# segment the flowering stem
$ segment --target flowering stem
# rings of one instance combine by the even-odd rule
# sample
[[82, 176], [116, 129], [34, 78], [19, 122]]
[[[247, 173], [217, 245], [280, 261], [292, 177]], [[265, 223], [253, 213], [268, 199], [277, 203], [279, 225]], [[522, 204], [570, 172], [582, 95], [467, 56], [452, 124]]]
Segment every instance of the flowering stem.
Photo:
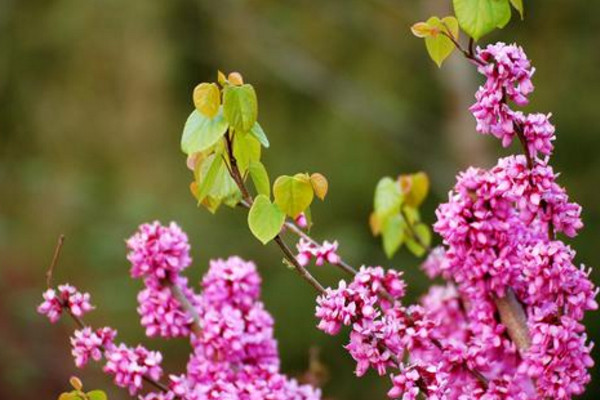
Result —
[[[53, 273], [58, 261], [58, 259], [64, 243], [65, 236], [61, 234], [59, 237], [57, 245], [55, 249], [51, 264], [46, 274], [48, 288], [51, 288], [51, 282]], [[59, 298], [59, 302], [63, 310], [65, 310], [80, 330], [89, 325], [87, 325], [82, 318], [74, 314], [65, 302]], [[146, 376], [142, 376], [142, 379], [148, 384], [165, 393], [169, 393], [169, 388], [161, 382]], [[99, 346], [104, 356], [106, 354], [106, 350], [103, 346]], [[173, 399], [180, 399], [177, 395]]]
[[[291, 231], [300, 237], [315, 245], [319, 245], [319, 243], [300, 228], [294, 223], [290, 221], [286, 221], [285, 226]], [[340, 258], [339, 262], [334, 265], [337, 266], [345, 272], [352, 276], [357, 274], [357, 270], [349, 264]]]
[[[508, 287], [505, 297], [494, 297], [494, 302], [499, 313], [501, 322], [506, 326], [508, 334], [512, 341], [516, 344], [519, 351], [525, 351], [530, 347], [531, 340], [524, 309], [512, 289]], [[469, 42], [469, 51], [464, 50], [456, 39], [451, 35], [442, 32], [451, 40], [459, 51], [461, 51], [466, 58], [475, 62], [481, 66], [486, 64], [474, 54], [473, 48], [474, 44], [472, 38]], [[529, 170], [532, 170], [534, 166], [533, 158], [529, 152], [526, 139], [521, 126], [517, 124], [515, 130], [523, 148]], [[553, 231], [551, 226], [549, 231]]]
[[[248, 209], [252, 207], [253, 199], [246, 187], [238, 167], [237, 162], [233, 153], [233, 142], [234, 138], [225, 134], [226, 150], [231, 166], [229, 170], [231, 176], [236, 183], [242, 194], [243, 198], [240, 203], [243, 207]], [[307, 269], [299, 264], [295, 256], [279, 233], [274, 239], [277, 244], [283, 253], [285, 258], [298, 274], [314, 288], [320, 294], [324, 294], [326, 289], [313, 277]], [[463, 368], [475, 378], [484, 388], [488, 388], [488, 381], [486, 377], [478, 371], [471, 369], [464, 361], [462, 364]], [[299, 236], [315, 244], [318, 243], [298, 227], [295, 223], [287, 221], [284, 225]], [[341, 261], [335, 265], [354, 277], [358, 272], [354, 267], [340, 260]], [[388, 300], [393, 302], [394, 298], [384, 290], [380, 290], [380, 295]], [[444, 350], [443, 345], [437, 340], [433, 338], [432, 342], [440, 351]], [[413, 231], [413, 236], [424, 248], [429, 249], [429, 246], [425, 246]], [[392, 360], [400, 366], [400, 362], [396, 357], [392, 355]], [[379, 346], [386, 347], [382, 342]], [[411, 315], [407, 315], [410, 320]]]
[[316, 289], [319, 294], [325, 293], [324, 287], [309, 273], [307, 269], [299, 264], [296, 258], [287, 245], [283, 240], [280, 235], [277, 235], [274, 240], [282, 250], [286, 258], [292, 265], [299, 274]]

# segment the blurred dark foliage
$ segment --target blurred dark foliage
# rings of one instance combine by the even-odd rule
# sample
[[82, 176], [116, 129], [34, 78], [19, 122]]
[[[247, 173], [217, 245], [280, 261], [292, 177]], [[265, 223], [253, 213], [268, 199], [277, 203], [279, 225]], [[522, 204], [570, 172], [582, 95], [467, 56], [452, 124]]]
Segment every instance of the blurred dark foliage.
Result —
[[[274, 316], [285, 372], [300, 375], [307, 369], [311, 344], [321, 348], [321, 360], [331, 373], [324, 392], [333, 399], [383, 399], [388, 381], [372, 375], [356, 380], [349, 355], [341, 348], [345, 338], [329, 338], [314, 328], [314, 292], [281, 264], [281, 255], [274, 246], [263, 247], [249, 234], [242, 211], [225, 209], [214, 216], [197, 207], [187, 188], [190, 178], [179, 145], [180, 132], [191, 106], [191, 90], [198, 82], [216, 80], [216, 69], [240, 71], [259, 91], [260, 119], [273, 144], [263, 157], [273, 176], [300, 171], [322, 172], [329, 178], [331, 190], [326, 202], [313, 208], [316, 237], [340, 240], [342, 255], [353, 263], [383, 264], [405, 270], [412, 298], [418, 298], [429, 284], [414, 259], [404, 252], [391, 261], [384, 259], [379, 242], [371, 237], [367, 223], [375, 182], [382, 176], [424, 170], [432, 177], [434, 190], [425, 207], [424, 219], [433, 223], [435, 205], [444, 199], [457, 171], [472, 162], [490, 165], [498, 154], [506, 154], [494, 139], [478, 137], [460, 97], [470, 100], [480, 78], [456, 54], [447, 65], [459, 75], [465, 89], [458, 93], [447, 85], [456, 79], [430, 62], [421, 41], [410, 36], [409, 25], [434, 13], [444, 14], [448, 1], [352, 0], [311, 1], [239, 0], [105, 1], [93, 0], [0, 0], [0, 372], [0, 399], [53, 399], [67, 386], [68, 376], [77, 373], [89, 387], [107, 388], [113, 399], [126, 398], [125, 392], [115, 390], [97, 366], [76, 372], [67, 339], [72, 327], [67, 319], [54, 326], [34, 312], [44, 286], [44, 274], [59, 233], [68, 236], [55, 280], [70, 282], [91, 293], [98, 308], [90, 317], [92, 324], [113, 324], [122, 340], [165, 350], [167, 371], [176, 373], [185, 365], [188, 346], [184, 341], [147, 340], [137, 322], [135, 295], [140, 283], [129, 280], [124, 241], [140, 223], [154, 219], [178, 221], [190, 235], [195, 263], [188, 273], [197, 282], [211, 258], [237, 254], [256, 261], [264, 278], [263, 299]], [[600, 3], [585, 1], [526, 0], [526, 21], [513, 20], [509, 27], [484, 39], [521, 42], [537, 68], [531, 109], [553, 112], [558, 131], [554, 164], [572, 197], [583, 205], [586, 228], [574, 242], [581, 263], [598, 264], [595, 248], [600, 240], [600, 205], [597, 186], [600, 179], [600, 127], [597, 108], [600, 104], [600, 31], [597, 19]], [[324, 267], [314, 273], [330, 285], [342, 276]], [[600, 398], [598, 369], [584, 399]], [[587, 320], [592, 339], [599, 337], [600, 321], [594, 314]], [[455, 119], [466, 121], [456, 128]]]

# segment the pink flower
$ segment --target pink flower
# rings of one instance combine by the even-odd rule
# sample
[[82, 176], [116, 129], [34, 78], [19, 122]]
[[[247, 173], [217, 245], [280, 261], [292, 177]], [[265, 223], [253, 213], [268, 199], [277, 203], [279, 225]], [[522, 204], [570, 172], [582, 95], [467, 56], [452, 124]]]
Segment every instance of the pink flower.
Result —
[[46, 315], [53, 324], [58, 321], [64, 309], [76, 316], [81, 317], [86, 313], [94, 309], [90, 302], [90, 297], [89, 293], [79, 293], [76, 288], [68, 284], [58, 285], [58, 291], [51, 289], [46, 290], [43, 295], [44, 301], [38, 306], [37, 311], [41, 314]]
[[112, 348], [105, 353], [106, 363], [103, 370], [107, 373], [114, 376], [114, 382], [117, 386], [128, 388], [130, 395], [134, 395], [142, 388], [143, 378], [146, 377], [155, 380], [161, 379], [162, 371], [160, 364], [162, 360], [162, 356], [159, 352], [153, 351], [149, 351], [139, 344], [136, 348], [130, 348], [121, 343], [120, 345]]
[[337, 264], [342, 260], [337, 253], [338, 245], [337, 241], [332, 242], [324, 241], [322, 245], [309, 241], [301, 237], [297, 245], [298, 254], [296, 258], [300, 265], [305, 266], [314, 258], [316, 266], [321, 266], [326, 262], [333, 265]]
[[76, 367], [83, 368], [88, 362], [90, 358], [98, 362], [102, 357], [104, 349], [111, 349], [113, 345], [113, 341], [116, 335], [116, 331], [107, 327], [93, 331], [90, 327], [86, 327], [75, 331], [73, 337], [70, 339], [72, 347], [72, 355], [74, 356]]
[[159, 280], [172, 278], [191, 264], [190, 249], [187, 236], [178, 225], [173, 222], [168, 226], [163, 226], [156, 220], [151, 224], [142, 224], [134, 235], [127, 240], [127, 246], [130, 251], [127, 256], [132, 265], [131, 276], [135, 278], [145, 277]]

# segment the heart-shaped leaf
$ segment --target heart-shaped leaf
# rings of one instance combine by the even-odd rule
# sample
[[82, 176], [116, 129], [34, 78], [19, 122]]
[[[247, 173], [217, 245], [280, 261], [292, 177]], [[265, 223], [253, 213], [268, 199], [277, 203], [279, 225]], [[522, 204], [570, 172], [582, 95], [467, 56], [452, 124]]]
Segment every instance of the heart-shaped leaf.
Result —
[[384, 177], [379, 181], [375, 190], [374, 205], [374, 209], [377, 215], [381, 217], [393, 214], [399, 213], [403, 199], [403, 195], [400, 190], [399, 184], [394, 180], [388, 177]]
[[440, 67], [445, 59], [452, 53], [455, 48], [454, 44], [446, 34], [451, 36], [457, 40], [459, 32], [458, 21], [453, 17], [446, 17], [440, 20], [438, 17], [432, 17], [426, 22], [432, 33], [425, 37], [425, 42], [428, 53], [433, 61]]
[[201, 83], [194, 89], [193, 96], [194, 105], [198, 111], [208, 118], [212, 118], [216, 116], [219, 110], [220, 104], [220, 92], [218, 86], [213, 83]]
[[460, 26], [468, 35], [477, 40], [497, 28], [502, 28], [510, 21], [511, 15], [509, 0], [453, 0], [454, 10]]
[[273, 186], [274, 201], [284, 213], [293, 218], [295, 218], [306, 209], [309, 207], [313, 199], [314, 194], [310, 179], [307, 174], [298, 174], [294, 176], [280, 176], [275, 182]]
[[285, 221], [285, 214], [281, 211], [277, 205], [272, 203], [267, 196], [261, 194], [256, 197], [248, 214], [248, 224], [251, 231], [256, 238], [264, 244], [266, 244], [278, 235]]
[[208, 118], [197, 110], [194, 110], [188, 118], [185, 124], [183, 134], [181, 140], [181, 150], [188, 155], [206, 150], [215, 144], [227, 131], [228, 125], [220, 111], [214, 118]]
[[257, 120], [258, 108], [256, 94], [253, 87], [249, 84], [245, 84], [240, 86], [227, 86], [224, 92], [223, 102], [224, 116], [231, 126], [238, 132], [247, 132], [251, 130]]

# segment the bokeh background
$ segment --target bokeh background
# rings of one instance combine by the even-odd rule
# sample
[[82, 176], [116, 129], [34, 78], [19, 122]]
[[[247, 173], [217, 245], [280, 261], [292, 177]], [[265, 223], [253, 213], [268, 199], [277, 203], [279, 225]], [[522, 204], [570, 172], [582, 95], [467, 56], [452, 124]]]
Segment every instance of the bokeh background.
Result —
[[[55, 279], [73, 283], [92, 294], [97, 310], [89, 316], [92, 323], [116, 326], [121, 339], [165, 351], [168, 372], [180, 371], [186, 361], [188, 346], [184, 341], [145, 340], [135, 309], [140, 283], [129, 279], [124, 241], [140, 223], [154, 219], [178, 221], [189, 234], [195, 263], [188, 273], [197, 283], [211, 258], [237, 254], [256, 261], [264, 278], [263, 299], [275, 317], [284, 371], [294, 376], [306, 369], [310, 346], [317, 346], [332, 376], [323, 389], [331, 399], [384, 399], [388, 381], [371, 375], [359, 380], [352, 375], [353, 363], [341, 347], [345, 339], [328, 337], [315, 329], [313, 291], [283, 266], [277, 247], [260, 245], [247, 230], [243, 211], [224, 209], [214, 216], [197, 207], [187, 188], [191, 177], [178, 146], [182, 125], [192, 108], [191, 89], [199, 82], [216, 80], [216, 69], [241, 71], [259, 94], [259, 118], [273, 145], [263, 156], [272, 176], [300, 171], [323, 172], [330, 180], [330, 193], [325, 203], [314, 206], [315, 234], [320, 239], [339, 239], [343, 256], [355, 264], [380, 264], [405, 270], [413, 299], [421, 295], [429, 284], [417, 266], [420, 261], [404, 252], [386, 261], [378, 241], [370, 236], [367, 223], [375, 184], [381, 176], [425, 170], [433, 180], [433, 191], [425, 206], [424, 219], [433, 223], [435, 205], [444, 199], [458, 171], [471, 164], [490, 167], [498, 155], [519, 149], [501, 149], [495, 139], [477, 135], [467, 108], [480, 79], [472, 67], [455, 54], [441, 71], [428, 59], [422, 42], [410, 35], [409, 25], [432, 14], [445, 15], [449, 1], [345, 0], [283, 2], [274, 0], [126, 0], [0, 0], [0, 399], [53, 399], [67, 387], [68, 376], [77, 373], [89, 387], [107, 388], [112, 399], [127, 398], [126, 392], [115, 390], [97, 366], [76, 372], [69, 352], [68, 336], [73, 327], [66, 320], [54, 326], [34, 312], [44, 286], [44, 275], [60, 232], [68, 236]], [[537, 67], [531, 109], [553, 112], [558, 131], [554, 164], [573, 199], [583, 204], [586, 229], [571, 243], [579, 250], [578, 261], [598, 265], [597, 244], [600, 240], [600, 174], [598, 109], [600, 105], [600, 27], [595, 16], [600, 12], [600, 3], [581, 0], [527, 0], [525, 22], [514, 19], [509, 27], [484, 39], [520, 42]], [[596, 369], [585, 399], [600, 398], [600, 375]], [[588, 317], [589, 335], [599, 340], [600, 323], [597, 314]], [[341, 275], [323, 268], [315, 272], [324, 282], [334, 283]], [[600, 281], [597, 268], [593, 279]]]

